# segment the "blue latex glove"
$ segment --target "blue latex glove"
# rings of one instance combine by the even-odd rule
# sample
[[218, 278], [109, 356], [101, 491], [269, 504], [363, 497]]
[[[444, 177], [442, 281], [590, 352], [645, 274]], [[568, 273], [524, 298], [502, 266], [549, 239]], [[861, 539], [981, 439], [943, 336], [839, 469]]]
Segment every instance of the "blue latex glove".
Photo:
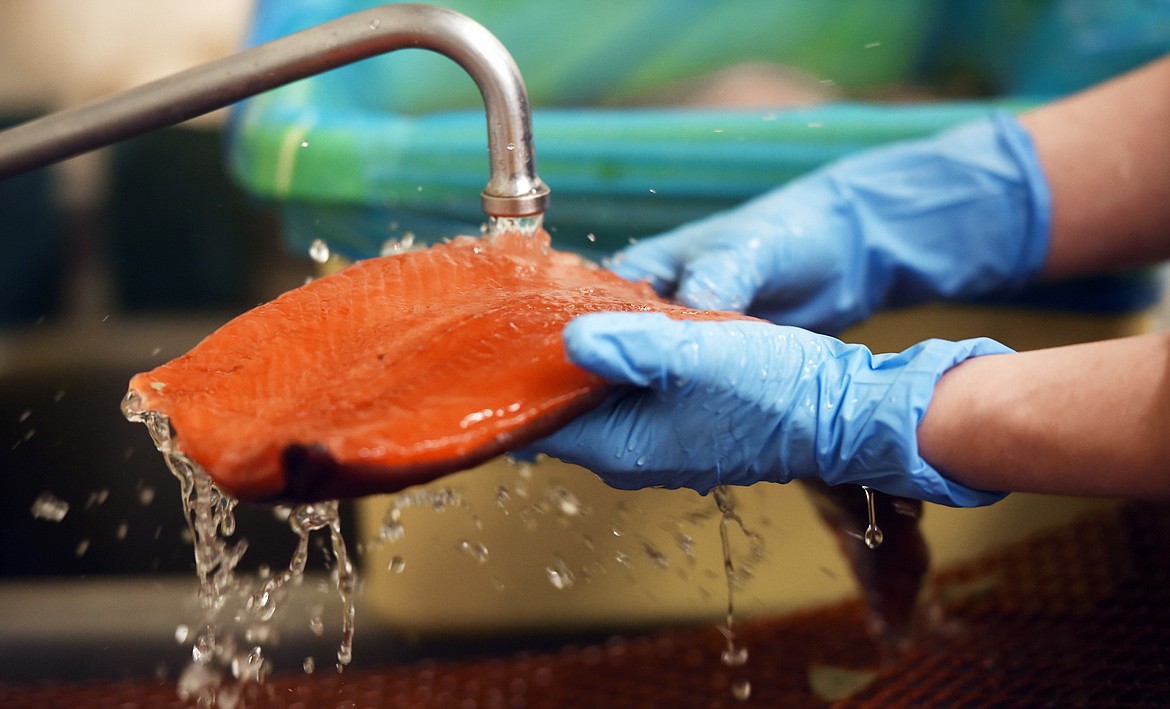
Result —
[[1049, 238], [1050, 196], [1029, 135], [1011, 115], [996, 112], [991, 118], [928, 139], [895, 144], [843, 159], [742, 205], [629, 247], [614, 258], [609, 267], [630, 280], [647, 280], [662, 294], [699, 309], [737, 310], [776, 322], [834, 333], [882, 308], [915, 304], [938, 298], [964, 297], [1017, 288], [1036, 278], [1046, 258]]
[[898, 354], [874, 355], [866, 348], [800, 329], [761, 322], [687, 322], [647, 313], [598, 313], [575, 318], [563, 334], [569, 357], [576, 364], [621, 386], [604, 403], [533, 446], [535, 450], [591, 469], [610, 485], [624, 490], [652, 486], [693, 488], [703, 494], [719, 484], [748, 485], [759, 481], [786, 482], [799, 478], [820, 477], [830, 484], [857, 483], [891, 494], [956, 506], [979, 506], [999, 500], [1003, 495], [970, 489], [945, 479], [918, 455], [916, 432], [941, 374], [971, 356], [1012, 352], [990, 339], [924, 342]]

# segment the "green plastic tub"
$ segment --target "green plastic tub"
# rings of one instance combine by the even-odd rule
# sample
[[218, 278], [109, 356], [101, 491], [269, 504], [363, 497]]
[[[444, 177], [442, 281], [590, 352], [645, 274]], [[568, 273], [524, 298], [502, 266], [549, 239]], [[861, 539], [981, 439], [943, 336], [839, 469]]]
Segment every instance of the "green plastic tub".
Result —
[[[530, 90], [538, 171], [553, 193], [545, 222], [557, 246], [600, 258], [629, 242], [748, 199], [843, 155], [897, 140], [928, 135], [1000, 108], [1022, 108], [1170, 49], [1170, 6], [1122, 1], [1088, 13], [1079, 0], [1048, 0], [1020, 9], [1008, 2], [939, 4], [921, 0], [794, 0], [709, 2], [698, 0], [598, 0], [587, 5], [520, 0], [460, 0], [443, 4], [469, 15], [497, 35], [514, 56]], [[478, 196], [488, 177], [485, 114], [473, 82], [451, 60], [430, 52], [407, 50], [358, 62], [256, 97], [236, 108], [231, 125], [230, 168], [248, 192], [279, 205], [289, 248], [305, 254], [313, 240], [324, 239], [334, 252], [352, 259], [378, 254], [385, 242], [410, 235], [424, 242], [477, 231], [484, 220]], [[880, 88], [915, 86], [945, 70], [961, 73], [999, 98], [901, 103], [844, 100], [768, 111], [630, 107], [642, 94], [746, 62], [783, 65], [847, 95], [863, 96]], [[372, 0], [259, 0], [250, 40], [260, 43], [374, 4]], [[1157, 293], [1149, 278], [1124, 278], [1107, 300], [1090, 293], [1083, 301], [1146, 305]], [[1067, 69], [1091, 65], [1073, 77]]]

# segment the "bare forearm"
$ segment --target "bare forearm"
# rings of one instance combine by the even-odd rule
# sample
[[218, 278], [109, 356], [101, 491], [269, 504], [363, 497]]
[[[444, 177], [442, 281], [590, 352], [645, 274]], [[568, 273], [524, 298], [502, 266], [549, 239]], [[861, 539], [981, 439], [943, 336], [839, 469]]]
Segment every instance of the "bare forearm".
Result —
[[1170, 112], [1170, 56], [1127, 75], [1022, 115], [1021, 120], [1032, 136], [1052, 193], [1052, 227], [1050, 252], [1044, 275], [1058, 278], [1154, 262], [1170, 257]]
[[975, 358], [944, 374], [918, 433], [922, 456], [949, 478], [977, 489], [1150, 498], [1170, 498], [1170, 335], [1156, 334], [1015, 354]]

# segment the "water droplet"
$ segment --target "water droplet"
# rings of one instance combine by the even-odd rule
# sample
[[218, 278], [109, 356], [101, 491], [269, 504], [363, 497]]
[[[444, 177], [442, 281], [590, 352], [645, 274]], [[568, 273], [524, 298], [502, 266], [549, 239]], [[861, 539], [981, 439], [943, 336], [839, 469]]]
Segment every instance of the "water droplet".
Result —
[[30, 511], [34, 518], [54, 522], [62, 522], [69, 510], [69, 503], [57, 497], [50, 492], [44, 491], [33, 501]]
[[739, 646], [739, 647], [730, 648], [723, 651], [721, 655], [721, 661], [724, 666], [729, 667], [742, 667], [748, 662], [748, 651], [746, 647]]
[[489, 555], [488, 549], [481, 543], [474, 543], [467, 540], [463, 540], [457, 543], [456, 548], [474, 559], [479, 563], [486, 563], [488, 559]]
[[322, 239], [316, 239], [312, 241], [309, 250], [309, 255], [312, 260], [319, 264], [324, 264], [330, 259], [330, 250], [327, 244]]
[[864, 48], [869, 49], [875, 48], [881, 46], [881, 41], [873, 41], [875, 42], [870, 42], [864, 45]]
[[302, 140], [301, 144], [300, 142], [300, 147], [305, 148], [309, 147], [309, 142], [306, 140]]
[[142, 506], [148, 506], [152, 504], [155, 496], [155, 491], [153, 487], [146, 486], [140, 489], [138, 493], [138, 497], [139, 501]]
[[508, 151], [514, 151], [516, 147], [517, 146], [513, 143], [510, 142], [505, 146]]
[[391, 558], [388, 564], [388, 570], [393, 573], [403, 573], [405, 566], [405, 560], [400, 556], [395, 555]]
[[189, 627], [185, 624], [179, 624], [175, 630], [174, 637], [177, 644], [185, 644], [189, 635]]
[[262, 650], [258, 645], [246, 653], [240, 653], [233, 657], [231, 664], [231, 672], [234, 677], [245, 682], [260, 682], [264, 677], [265, 661]]
[[90, 540], [87, 538], [82, 538], [78, 543], [75, 549], [75, 556], [79, 558], [86, 554], [90, 546]]
[[204, 664], [208, 664], [212, 661], [216, 645], [213, 628], [207, 628], [205, 632], [199, 635], [192, 648], [192, 659], [197, 663]]
[[412, 250], [415, 244], [416, 235], [412, 232], [406, 232], [399, 238], [395, 238], [387, 239], [383, 244], [380, 251], [380, 255], [387, 256], [406, 252]]
[[523, 479], [531, 479], [533, 475], [533, 464], [526, 462], [519, 462], [516, 467], [518, 476]]
[[107, 501], [109, 494], [109, 489], [103, 488], [90, 493], [84, 505], [86, 509], [102, 505]]
[[597, 236], [593, 233], [587, 233], [586, 238], [589, 242], [594, 243], [597, 241]]
[[620, 565], [628, 569], [632, 567], [632, 561], [629, 556], [629, 555], [620, 550], [615, 553], [615, 561]]
[[561, 514], [569, 517], [576, 516], [582, 512], [582, 506], [578, 499], [571, 491], [562, 486], [556, 486], [548, 491], [546, 497], [552, 504], [555, 510]]
[[302, 663], [302, 667], [305, 674], [313, 674], [315, 670], [315, 659], [311, 656], [307, 656]]
[[653, 545], [648, 542], [643, 542], [643, 551], [648, 559], [654, 563], [658, 567], [664, 569], [670, 567], [670, 560], [663, 552]]
[[379, 28], [382, 24], [380, 19], [375, 18], [370, 21], [369, 26], [371, 30], [375, 30]]
[[564, 590], [572, 586], [575, 580], [571, 571], [561, 557], [555, 557], [549, 566], [545, 569], [547, 578], [554, 588], [560, 590]]
[[747, 701], [751, 696], [752, 688], [749, 680], [743, 679], [735, 680], [731, 687], [732, 696], [739, 701]]
[[402, 537], [404, 533], [404, 526], [401, 520], [401, 509], [395, 506], [389, 509], [384, 519], [379, 532], [379, 540], [387, 542], [396, 541]]
[[884, 539], [884, 535], [876, 523], [875, 500], [875, 494], [873, 490], [866, 486], [861, 486], [866, 497], [868, 518], [868, 526], [864, 533], [864, 541], [868, 548], [875, 549], [883, 543]]
[[32, 413], [31, 409], [26, 409], [20, 414], [18, 418], [18, 422], [22, 423], [27, 421], [31, 417]]
[[320, 616], [315, 616], [310, 619], [309, 624], [310, 629], [315, 636], [320, 637], [324, 634], [324, 623]]

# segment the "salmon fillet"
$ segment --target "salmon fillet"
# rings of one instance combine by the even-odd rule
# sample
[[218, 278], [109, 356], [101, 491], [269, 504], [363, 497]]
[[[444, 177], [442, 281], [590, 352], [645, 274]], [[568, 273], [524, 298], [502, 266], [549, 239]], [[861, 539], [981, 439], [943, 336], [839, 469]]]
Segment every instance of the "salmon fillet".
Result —
[[552, 250], [547, 233], [508, 233], [479, 238], [463, 237], [421, 250], [366, 260], [289, 292], [230, 321], [183, 356], [130, 380], [138, 409], [164, 414], [170, 421], [173, 445], [205, 470], [222, 490], [244, 501], [306, 501], [392, 492], [470, 467], [539, 439], [600, 402], [607, 392], [606, 382], [568, 362], [560, 335], [573, 316], [596, 311], [656, 311], [681, 319], [731, 319], [744, 315], [687, 309], [661, 300], [647, 285], [631, 283], [572, 254]]

